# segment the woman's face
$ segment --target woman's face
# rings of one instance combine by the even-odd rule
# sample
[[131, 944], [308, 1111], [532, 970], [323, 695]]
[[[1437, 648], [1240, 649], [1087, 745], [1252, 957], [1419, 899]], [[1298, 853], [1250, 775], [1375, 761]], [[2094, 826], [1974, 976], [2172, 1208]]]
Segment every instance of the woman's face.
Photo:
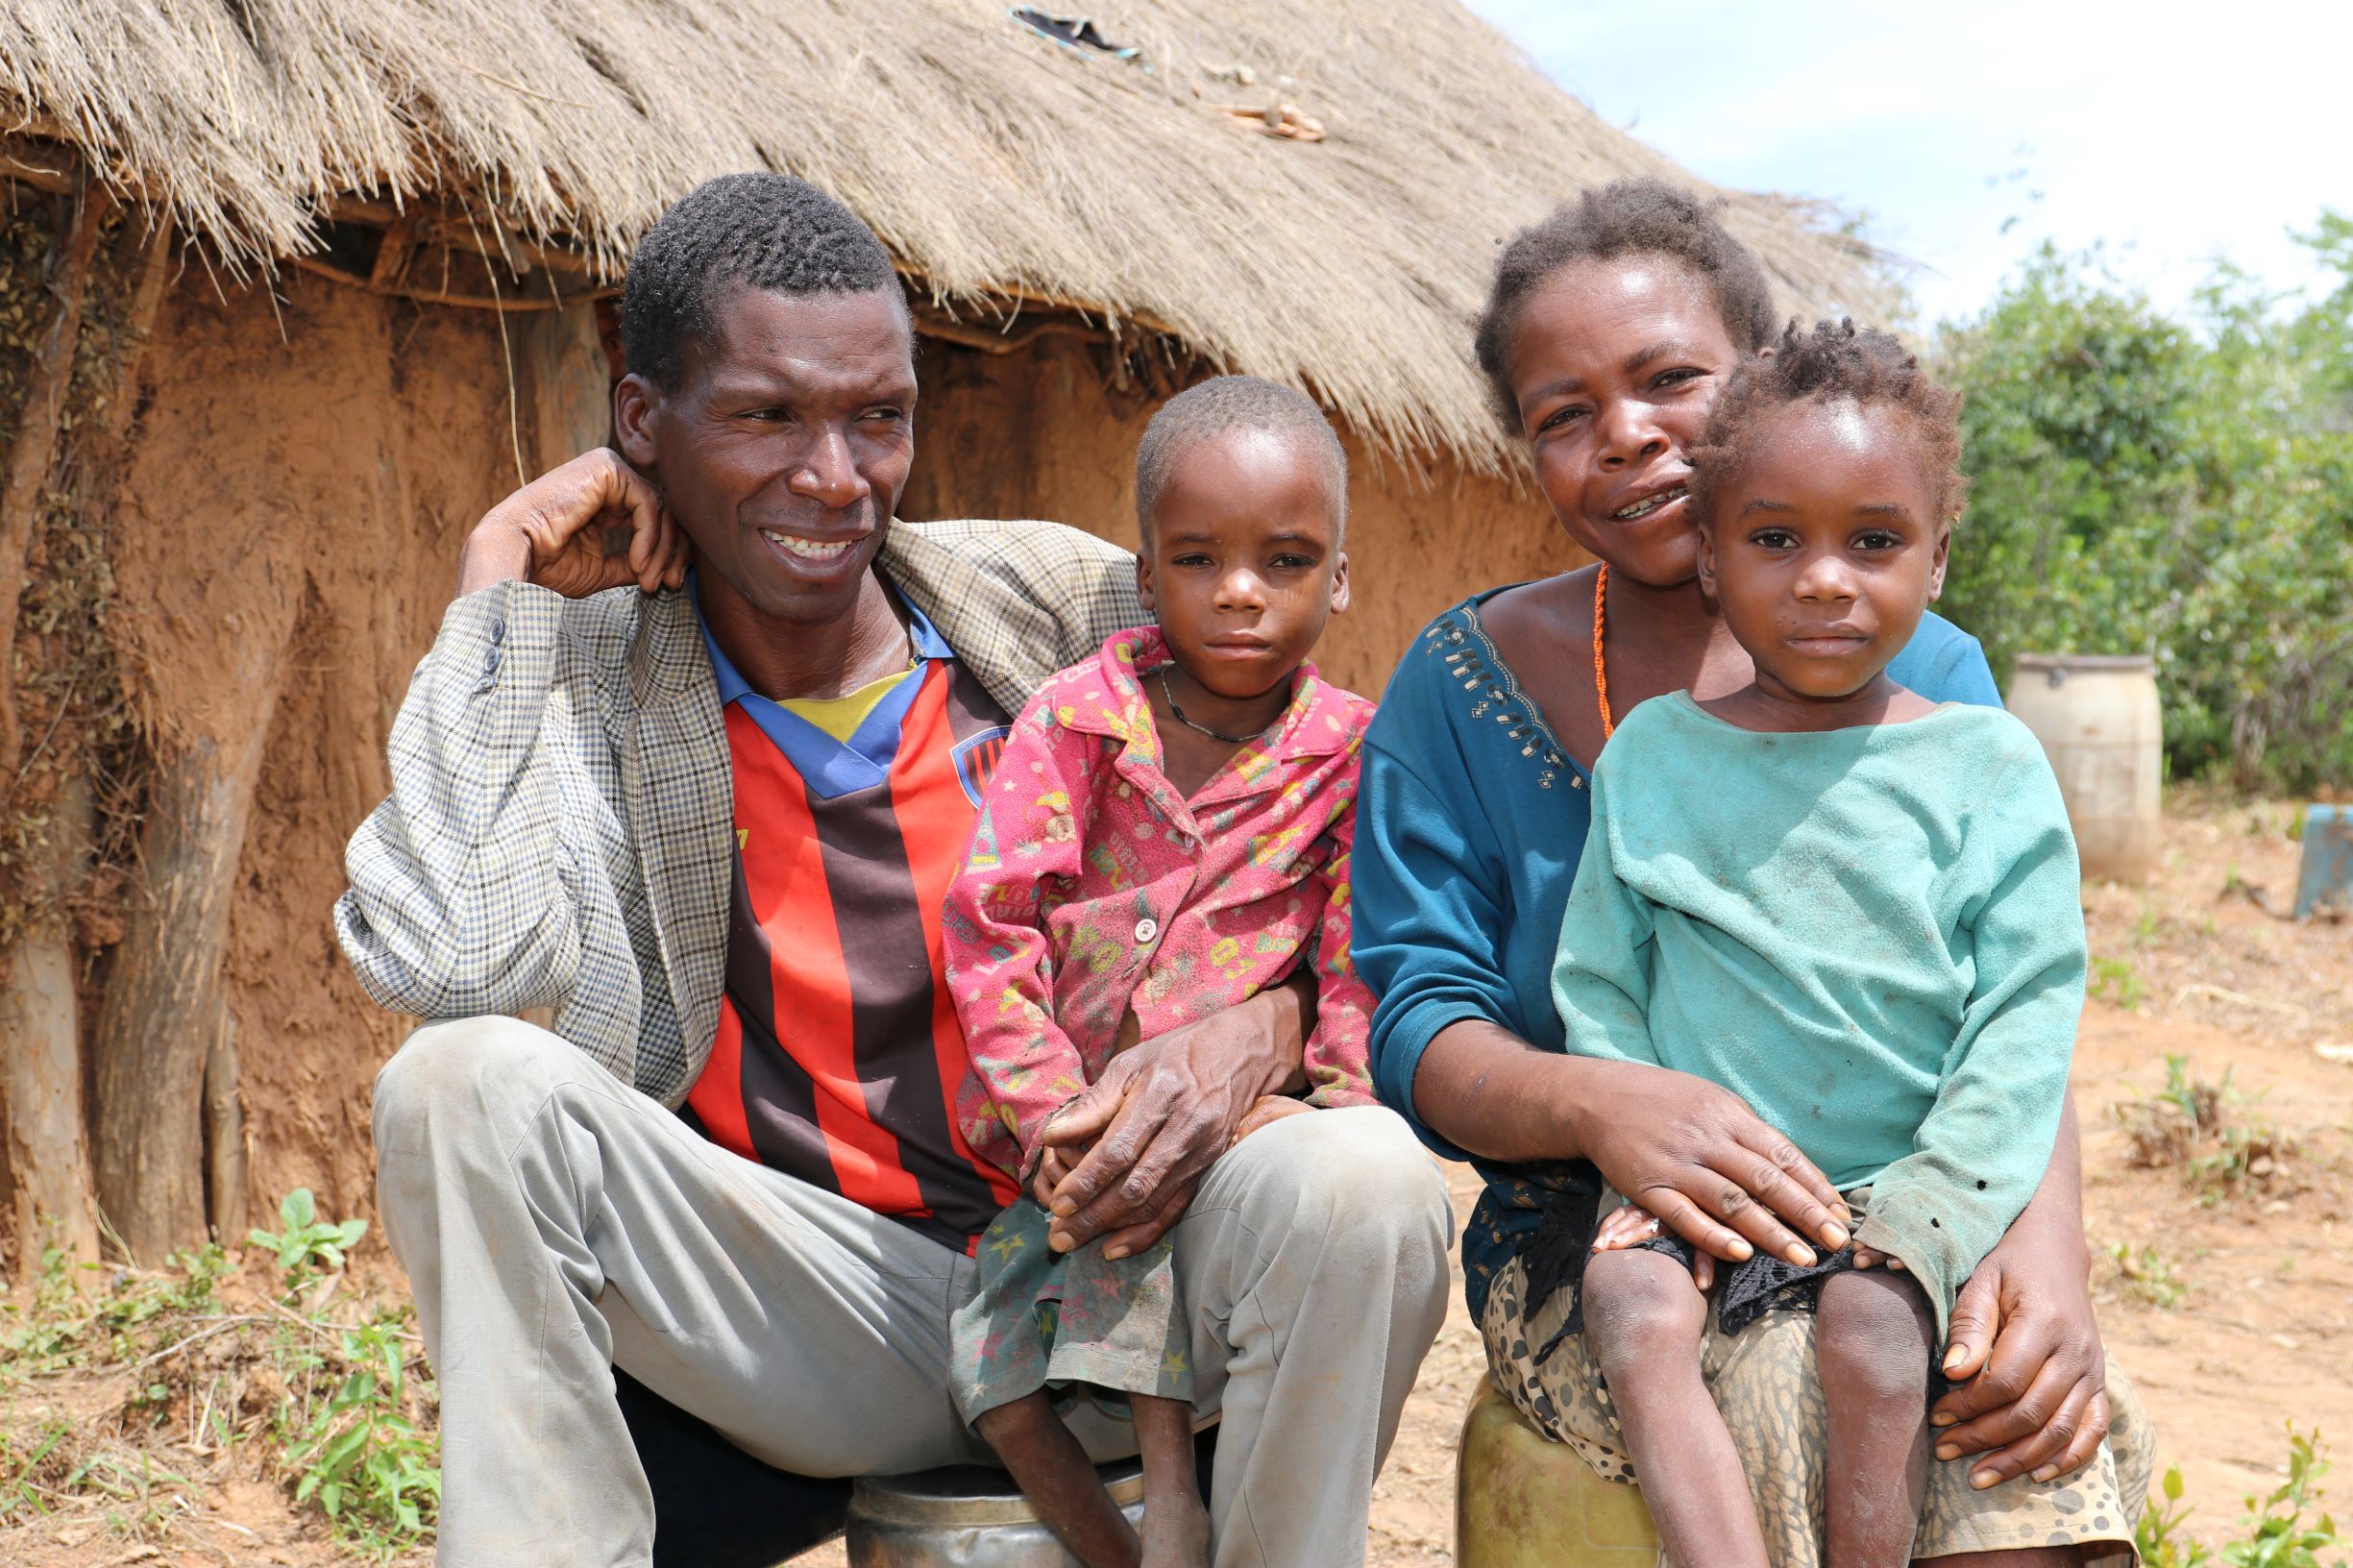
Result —
[[1572, 263], [1545, 282], [1525, 302], [1513, 339], [1509, 380], [1540, 485], [1570, 536], [1615, 570], [1649, 586], [1667, 587], [1692, 580], [1698, 572], [1698, 528], [1687, 515], [1688, 449], [1698, 441], [1720, 391], [1739, 359], [1710, 287], [1687, 268], [1661, 256], [1630, 256]]

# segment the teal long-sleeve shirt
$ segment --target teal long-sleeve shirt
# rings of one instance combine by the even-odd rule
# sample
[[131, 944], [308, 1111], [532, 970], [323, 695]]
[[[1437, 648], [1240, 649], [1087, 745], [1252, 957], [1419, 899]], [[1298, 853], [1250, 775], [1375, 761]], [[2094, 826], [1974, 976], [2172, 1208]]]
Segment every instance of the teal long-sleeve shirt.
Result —
[[[1461, 1236], [1464, 1291], [1474, 1321], [1483, 1315], [1488, 1286], [1535, 1227], [1549, 1192], [1561, 1184], [1599, 1185], [1590, 1165], [1521, 1165], [1477, 1157], [1421, 1122], [1413, 1090], [1424, 1052], [1452, 1023], [1489, 1022], [1546, 1053], [1565, 1049], [1550, 984], [1564, 906], [1587, 838], [1589, 775], [1559, 745], [1483, 624], [1486, 603], [1508, 587], [1472, 597], [1436, 617], [1405, 651], [1365, 740], [1354, 867], [1352, 959], [1378, 997], [1370, 1049], [1377, 1090], [1439, 1156], [1473, 1163], [1487, 1185]], [[1931, 611], [1887, 673], [1929, 700], [2002, 705], [1977, 641]]]
[[1799, 734], [1758, 734], [1723, 722], [1679, 694], [1637, 707], [1605, 747], [1593, 776], [1591, 832], [1564, 913], [1552, 988], [1571, 1052], [1660, 1065], [1724, 1085], [1792, 1139], [1839, 1188], [1874, 1188], [1858, 1240], [1902, 1259], [1936, 1306], [1941, 1336], [1954, 1293], [2031, 1197], [2047, 1167], [2062, 1112], [2087, 967], [2075, 848], [2057, 786], [2040, 746], [2020, 722], [1997, 710], [1949, 703], [1912, 723]]

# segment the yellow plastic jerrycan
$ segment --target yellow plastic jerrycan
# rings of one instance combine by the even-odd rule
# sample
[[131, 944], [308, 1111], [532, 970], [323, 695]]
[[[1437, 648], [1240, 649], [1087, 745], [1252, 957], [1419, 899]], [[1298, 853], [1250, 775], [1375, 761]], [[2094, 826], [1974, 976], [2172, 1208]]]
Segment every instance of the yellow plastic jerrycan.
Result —
[[1484, 1377], [1464, 1419], [1458, 1458], [1458, 1568], [1653, 1568], [1658, 1561], [1657, 1535], [1638, 1488], [1603, 1480], [1568, 1447], [1546, 1439]]

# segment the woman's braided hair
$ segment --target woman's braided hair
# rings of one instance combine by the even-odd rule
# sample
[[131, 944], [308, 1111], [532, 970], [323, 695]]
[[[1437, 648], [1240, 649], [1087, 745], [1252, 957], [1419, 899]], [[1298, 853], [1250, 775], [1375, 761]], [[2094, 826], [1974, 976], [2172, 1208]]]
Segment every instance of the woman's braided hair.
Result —
[[1937, 383], [1898, 338], [1882, 331], [1856, 328], [1850, 318], [1835, 324], [1823, 320], [1804, 332], [1792, 321], [1772, 352], [1744, 359], [1718, 398], [1703, 437], [1688, 453], [1692, 515], [1706, 521], [1710, 494], [1731, 480], [1748, 459], [1752, 441], [1766, 413], [1800, 402], [1845, 403], [1889, 410], [1910, 427], [1939, 522], [1957, 521], [1965, 502], [1969, 482], [1960, 469], [1959, 394]]
[[1733, 347], [1753, 354], [1771, 340], [1775, 323], [1770, 285], [1759, 262], [1719, 221], [1725, 200], [1708, 200], [1654, 178], [1620, 180], [1590, 189], [1513, 237], [1503, 251], [1475, 338], [1477, 359], [1489, 383], [1494, 408], [1507, 429], [1517, 434], [1520, 415], [1509, 380], [1512, 339], [1528, 297], [1563, 268], [1580, 261], [1611, 259], [1623, 256], [1657, 256], [1682, 266], [1711, 289]]

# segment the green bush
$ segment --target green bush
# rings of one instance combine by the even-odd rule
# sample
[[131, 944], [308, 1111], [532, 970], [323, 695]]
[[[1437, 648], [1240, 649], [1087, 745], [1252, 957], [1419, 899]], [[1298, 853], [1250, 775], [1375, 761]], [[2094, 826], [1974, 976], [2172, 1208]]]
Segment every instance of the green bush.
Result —
[[1935, 355], [1942, 376], [1964, 392], [1965, 460], [1973, 494], [1956, 543], [1945, 608], [1983, 641], [2004, 684], [2019, 652], [2153, 653], [2159, 662], [2170, 772], [2177, 777], [2222, 772], [2243, 787], [2300, 790], [2353, 781], [2353, 221], [2331, 212], [2305, 241], [2343, 282], [2316, 303], [2267, 295], [2225, 267], [2209, 280], [2188, 322], [2172, 321], [2109, 277], [2097, 257], [2044, 251], [1977, 319], [1943, 329]]

